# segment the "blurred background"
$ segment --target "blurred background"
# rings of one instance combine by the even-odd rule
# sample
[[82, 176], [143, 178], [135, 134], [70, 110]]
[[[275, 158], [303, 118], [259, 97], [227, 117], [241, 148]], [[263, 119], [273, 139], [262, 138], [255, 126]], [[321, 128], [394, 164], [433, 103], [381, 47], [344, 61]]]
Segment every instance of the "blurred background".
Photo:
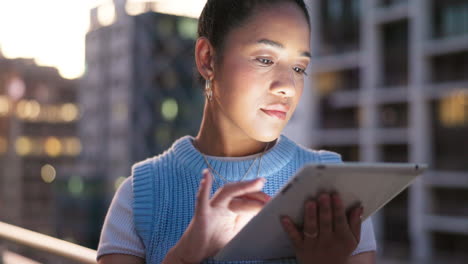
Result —
[[[161, 153], [176, 139], [187, 134], [196, 135], [201, 118], [204, 100], [195, 70], [193, 53], [198, 18], [205, 0], [161, 0], [157, 1], [117, 0], [58, 0], [28, 1], [0, 0], [0, 221], [57, 238], [95, 250], [108, 206], [118, 186], [129, 175], [132, 163]], [[346, 161], [422, 162], [430, 164], [428, 172], [373, 217], [378, 246], [379, 263], [468, 263], [468, 0], [306, 0], [311, 14], [312, 26], [311, 39], [313, 56], [301, 103], [284, 133], [304, 146], [335, 151]], [[0, 263], [72, 263], [76, 261], [14, 240], [21, 235], [6, 240], [4, 233], [14, 233], [12, 226], [0, 227]]]

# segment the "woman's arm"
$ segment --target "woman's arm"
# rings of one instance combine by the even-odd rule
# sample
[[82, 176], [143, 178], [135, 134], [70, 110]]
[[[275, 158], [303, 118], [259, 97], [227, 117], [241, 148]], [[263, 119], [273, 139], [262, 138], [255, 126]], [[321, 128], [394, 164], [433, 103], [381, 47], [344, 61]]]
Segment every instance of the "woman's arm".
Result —
[[103, 255], [103, 256], [99, 258], [98, 263], [101, 264], [144, 264], [145, 260], [142, 258], [130, 255], [122, 254], [109, 254], [107, 255]]
[[349, 257], [347, 264], [375, 264], [376, 262], [376, 256], [375, 251], [368, 251], [370, 252], [365, 252]]

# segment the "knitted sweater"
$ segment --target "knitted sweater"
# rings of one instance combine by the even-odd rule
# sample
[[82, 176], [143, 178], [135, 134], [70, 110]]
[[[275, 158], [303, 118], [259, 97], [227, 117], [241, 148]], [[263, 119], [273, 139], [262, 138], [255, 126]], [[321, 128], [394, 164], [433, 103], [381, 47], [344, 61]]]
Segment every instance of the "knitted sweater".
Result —
[[[134, 226], [128, 230], [128, 236], [138, 236], [144, 247], [144, 257], [148, 263], [161, 263], [167, 253], [178, 241], [187, 227], [193, 215], [196, 195], [201, 177], [201, 171], [207, 167], [202, 155], [192, 144], [193, 137], [185, 136], [175, 142], [171, 148], [162, 154], [134, 165], [132, 169], [132, 178], [133, 198], [131, 209]], [[284, 136], [280, 136], [276, 145], [263, 155], [258, 176], [267, 179], [263, 191], [272, 197], [279, 189], [296, 171], [308, 162], [321, 163], [329, 163], [342, 162], [338, 154], [326, 151], [315, 151], [304, 148], [296, 144]], [[208, 157], [208, 161], [214, 169], [228, 181], [237, 181], [248, 169], [255, 158], [234, 158]], [[111, 253], [118, 253], [138, 255], [135, 250], [127, 250], [120, 245], [116, 245], [112, 250], [112, 241], [104, 239], [106, 233], [111, 232], [112, 220], [107, 218], [104, 226], [98, 251], [98, 256]], [[375, 242], [371, 220], [366, 220], [363, 224], [362, 229], [361, 242], [353, 254], [375, 250]], [[229, 262], [219, 262], [212, 260], [207, 260], [203, 263], [296, 263], [294, 258], [271, 261]], [[260, 162], [258, 158], [244, 180], [252, 179], [257, 176], [257, 170]], [[212, 188], [212, 194], [222, 185], [219, 177]], [[106, 250], [101, 250], [101, 245], [106, 245]], [[108, 216], [113, 208], [112, 204]]]

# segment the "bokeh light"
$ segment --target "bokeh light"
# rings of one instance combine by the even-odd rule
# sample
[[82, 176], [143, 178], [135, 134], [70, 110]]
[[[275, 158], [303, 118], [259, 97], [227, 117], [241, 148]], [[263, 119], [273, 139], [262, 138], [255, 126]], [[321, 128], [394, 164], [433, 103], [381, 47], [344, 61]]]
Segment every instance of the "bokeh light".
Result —
[[122, 177], [120, 177], [115, 180], [114, 187], [116, 191], [124, 181], [125, 181], [126, 177], [120, 176]]
[[30, 154], [32, 150], [32, 143], [30, 138], [23, 136], [17, 139], [15, 143], [15, 149], [17, 154], [21, 156], [24, 156]]
[[60, 115], [64, 121], [69, 122], [76, 120], [78, 118], [79, 112], [78, 108], [75, 104], [69, 103], [62, 105], [60, 109]]
[[41, 171], [41, 177], [43, 181], [47, 183], [51, 183], [55, 180], [56, 176], [56, 172], [55, 168], [51, 165], [49, 164], [45, 164], [47, 165], [42, 166]]
[[18, 100], [19, 99], [24, 95], [26, 88], [25, 84], [23, 80], [17, 77], [15, 77], [10, 80], [7, 86], [7, 91], [10, 97], [14, 99], [14, 100]]
[[7, 96], [1, 95], [0, 96], [0, 116], [3, 116], [8, 114], [10, 110], [11, 106], [10, 100], [9, 100]]
[[45, 151], [48, 156], [55, 157], [59, 156], [62, 152], [62, 144], [59, 139], [58, 139], [55, 137], [48, 137], [45, 142], [44, 145]]
[[82, 178], [78, 176], [73, 176], [69, 178], [68, 183], [68, 188], [69, 192], [75, 195], [78, 195], [82, 193], [84, 189], [84, 184]]
[[77, 138], [75, 137], [71, 137], [69, 138], [65, 138], [64, 141], [64, 152], [68, 155], [72, 156], [76, 156], [80, 154], [82, 149], [81, 141]]
[[178, 112], [178, 105], [176, 100], [171, 98], [164, 100], [161, 107], [161, 112], [164, 119], [170, 121], [174, 120], [177, 116]]
[[109, 1], [105, 3], [98, 7], [97, 12], [98, 19], [99, 23], [103, 26], [107, 26], [112, 24], [115, 21], [116, 17], [115, 7], [112, 1]]

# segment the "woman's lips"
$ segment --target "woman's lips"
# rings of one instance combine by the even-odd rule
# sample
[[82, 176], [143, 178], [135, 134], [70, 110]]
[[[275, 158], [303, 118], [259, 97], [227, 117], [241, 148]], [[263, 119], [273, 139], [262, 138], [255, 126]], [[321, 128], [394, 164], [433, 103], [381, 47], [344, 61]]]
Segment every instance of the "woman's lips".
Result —
[[286, 118], [286, 112], [280, 111], [272, 110], [260, 109], [264, 112], [269, 115], [273, 117], [280, 118], [278, 119], [285, 120]]

